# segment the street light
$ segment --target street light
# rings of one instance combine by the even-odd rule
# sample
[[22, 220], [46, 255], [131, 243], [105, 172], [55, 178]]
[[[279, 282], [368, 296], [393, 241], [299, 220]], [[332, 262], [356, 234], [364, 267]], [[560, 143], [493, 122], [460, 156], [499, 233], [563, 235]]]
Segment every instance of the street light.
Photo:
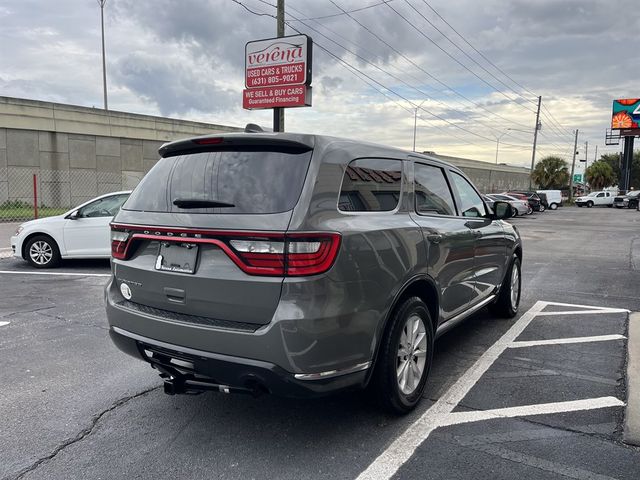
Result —
[[104, 29], [104, 7], [107, 0], [97, 0], [98, 3], [101, 10], [101, 20], [102, 54], [102, 59], [103, 81], [104, 110], [108, 110], [107, 95], [106, 72], [105, 50]]
[[500, 139], [504, 136], [508, 134], [511, 129], [512, 128], [507, 128], [506, 131], [496, 138], [496, 152], [495, 163], [497, 166], [498, 162], [498, 157], [499, 145]]
[[418, 106], [414, 107], [414, 121], [413, 142], [413, 152], [417, 151], [416, 150], [416, 141], [417, 121], [417, 115], [418, 111], [420, 108], [428, 99], [424, 99]]
[[498, 157], [499, 143], [501, 138], [509, 133], [509, 131], [517, 131], [526, 133], [530, 133], [529, 131], [513, 128], [506, 128], [506, 131], [496, 138], [496, 158], [495, 162], [497, 166], [498, 162]]

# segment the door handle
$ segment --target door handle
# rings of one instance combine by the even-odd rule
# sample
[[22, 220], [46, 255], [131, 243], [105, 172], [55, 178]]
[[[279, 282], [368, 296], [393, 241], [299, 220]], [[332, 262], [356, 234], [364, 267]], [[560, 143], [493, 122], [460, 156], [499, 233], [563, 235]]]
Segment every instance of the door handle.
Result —
[[427, 237], [428, 241], [432, 243], [437, 244], [442, 240], [442, 235], [438, 234], [428, 234]]
[[482, 237], [483, 234], [482, 233], [480, 230], [473, 230], [472, 233], [473, 231], [473, 236], [477, 238]]

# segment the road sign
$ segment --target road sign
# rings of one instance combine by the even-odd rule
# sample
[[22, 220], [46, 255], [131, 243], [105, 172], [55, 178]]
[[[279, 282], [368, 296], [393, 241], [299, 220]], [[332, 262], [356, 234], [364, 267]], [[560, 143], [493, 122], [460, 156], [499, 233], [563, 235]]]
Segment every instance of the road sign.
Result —
[[582, 174], [574, 174], [573, 178], [573, 182], [576, 183], [581, 183], [582, 181]]
[[311, 105], [311, 75], [312, 43], [311, 38], [306, 35], [287, 36], [249, 42], [245, 46], [245, 89], [243, 93], [243, 109], [261, 109], [281, 107], [299, 107]]

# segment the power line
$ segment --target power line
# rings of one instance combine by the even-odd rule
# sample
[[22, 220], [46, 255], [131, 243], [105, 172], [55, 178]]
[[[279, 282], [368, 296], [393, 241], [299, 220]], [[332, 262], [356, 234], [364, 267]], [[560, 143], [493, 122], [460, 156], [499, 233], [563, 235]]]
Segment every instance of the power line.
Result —
[[424, 20], [439, 33], [450, 43], [464, 55], [475, 64], [502, 85], [526, 101], [532, 101], [532, 99], [527, 98], [507, 84], [487, 69], [471, 56], [448, 36], [447, 34], [440, 29], [412, 4], [408, 0], [404, 0], [406, 4], [420, 16]]
[[[349, 11], [348, 13], [353, 13], [362, 11], [382, 5], [393, 1], [395, 0], [385, 0], [377, 3], [373, 4], [363, 7], [354, 9]], [[323, 19], [332, 18], [340, 16], [345, 15], [345, 13], [339, 13], [337, 14], [333, 14], [316, 17], [313, 17], [298, 19], [295, 20], [297, 21], [318, 20]], [[267, 2], [262, 2], [265, 3]]]
[[[364, 62], [369, 65], [419, 93], [424, 97], [430, 98], [430, 99], [444, 107], [450, 110], [451, 106], [443, 102], [429, 96], [430, 95], [419, 88], [407, 82], [402, 78], [395, 75], [384, 69], [355, 52], [349, 49], [332, 38], [329, 37], [310, 25], [290, 14], [289, 15], [297, 21], [299, 21], [305, 26], [328, 40]], [[342, 38], [350, 43], [353, 43], [355, 46], [376, 57], [376, 55], [364, 48], [352, 42], [330, 28], [316, 22], [324, 28], [335, 35]], [[480, 122], [479, 123], [489, 130], [495, 131], [495, 127]], [[293, 8], [294, 12], [299, 10]], [[437, 117], [443, 120], [442, 117]]]
[[535, 110], [532, 109], [523, 104], [518, 103], [512, 98], [500, 90], [473, 71], [443, 48], [436, 42], [397, 10], [388, 4], [384, 4], [394, 12], [422, 36], [435, 46], [451, 59], [473, 75], [490, 88], [506, 98], [510, 101], [523, 108], [535, 113]]
[[432, 79], [446, 89], [443, 93], [454, 94], [465, 100], [476, 107], [507, 122], [512, 125], [516, 125], [525, 128], [529, 128], [528, 126], [514, 121], [488, 109], [482, 105], [472, 100], [449, 85], [445, 83], [412, 60], [390, 44], [373, 31], [350, 14], [340, 6], [333, 0], [329, 1], [337, 8], [343, 12], [352, 20], [372, 36], [382, 43], [399, 56]]

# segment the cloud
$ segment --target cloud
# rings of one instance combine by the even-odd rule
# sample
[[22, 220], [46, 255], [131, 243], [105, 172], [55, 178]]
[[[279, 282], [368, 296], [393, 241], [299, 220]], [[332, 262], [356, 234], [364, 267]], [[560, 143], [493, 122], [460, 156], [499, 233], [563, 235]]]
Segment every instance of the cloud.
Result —
[[[543, 114], [539, 143], [541, 153], [562, 153], [572, 150], [572, 129], [580, 128], [582, 140], [602, 144], [613, 98], [639, 95], [636, 79], [640, 76], [640, 66], [630, 60], [640, 19], [634, 0], [618, 0], [606, 3], [595, 0], [460, 0], [454, 2], [442, 0], [400, 0], [351, 14], [364, 28], [328, 1], [300, 0], [287, 3], [287, 33], [306, 32], [314, 39], [314, 107], [287, 110], [286, 129], [355, 137], [407, 148], [412, 144], [414, 108], [421, 103], [418, 118], [418, 144], [424, 149], [492, 161], [495, 155], [495, 138], [511, 128], [500, 143], [500, 160], [522, 165], [529, 163], [536, 95], [541, 95], [554, 120]], [[269, 16], [254, 16], [232, 0], [108, 0], [105, 10], [107, 69], [110, 107], [116, 109], [236, 125], [252, 122], [270, 126], [272, 112], [241, 110], [245, 42], [275, 35], [275, 20]], [[43, 2], [35, 0], [5, 0], [0, 8], [2, 57], [0, 65], [0, 94], [95, 106], [102, 105], [99, 7], [93, 2], [70, 0]], [[250, 9], [272, 15], [276, 10], [259, 0], [241, 0]], [[346, 10], [373, 3], [333, 0]], [[438, 11], [465, 39], [449, 28], [427, 5]], [[467, 40], [493, 62], [508, 78], [468, 45]], [[337, 15], [315, 20], [295, 20]], [[428, 23], [436, 25], [448, 38]]]

